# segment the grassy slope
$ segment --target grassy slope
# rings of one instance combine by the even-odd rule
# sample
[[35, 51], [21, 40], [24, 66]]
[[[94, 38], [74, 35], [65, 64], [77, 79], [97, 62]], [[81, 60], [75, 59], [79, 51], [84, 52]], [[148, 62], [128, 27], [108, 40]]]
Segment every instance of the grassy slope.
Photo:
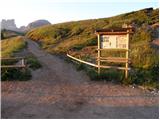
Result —
[[1, 40], [1, 55], [2, 57], [6, 57], [13, 56], [13, 53], [19, 51], [25, 47], [25, 45], [26, 45], [24, 40], [22, 36], [17, 36], [19, 37], [14, 37], [7, 39]]
[[[48, 50], [49, 51], [57, 53], [61, 52], [65, 52], [71, 48], [77, 45], [85, 45], [89, 41], [96, 38], [95, 34], [94, 36], [95, 29], [101, 28], [120, 27], [124, 23], [129, 23], [127, 24], [134, 23], [135, 23], [138, 28], [141, 28], [142, 24], [146, 23], [147, 24], [152, 24], [158, 21], [158, 10], [154, 10], [151, 17], [147, 15], [144, 11], [131, 12], [131, 13], [124, 14], [117, 16], [109, 18], [96, 19], [90, 20], [79, 21], [73, 22], [63, 23], [52, 25], [42, 27], [32, 30], [27, 33], [27, 37], [28, 37], [31, 39], [38, 41], [42, 43], [42, 47]], [[56, 45], [57, 46], [53, 48], [54, 45]]]
[[[130, 65], [135, 69], [137, 70], [141, 69], [147, 71], [154, 70], [156, 70], [158, 65], [159, 58], [158, 53], [158, 48], [153, 46], [152, 46], [151, 42], [157, 37], [155, 34], [155, 29], [151, 27], [154, 24], [159, 22], [158, 15], [159, 17], [159, 9], [157, 9], [150, 12], [146, 10], [141, 10], [120, 15], [108, 18], [95, 19], [91, 20], [87, 20], [72, 22], [63, 23], [52, 25], [37, 28], [30, 31], [26, 34], [27, 37], [40, 43], [41, 47], [48, 51], [48, 52], [55, 53], [65, 53], [71, 49], [72, 49], [76, 50], [76, 54], [83, 54], [86, 48], [96, 45], [97, 43], [96, 35], [94, 33], [96, 29], [108, 28], [121, 27], [123, 23], [132, 24], [134, 24], [135, 28], [135, 32], [132, 37], [130, 44], [131, 52], [130, 56], [132, 60], [132, 64]], [[150, 75], [152, 80], [157, 81], [158, 79], [158, 74], [154, 74], [153, 76], [153, 71], [152, 71]], [[148, 73], [149, 72], [145, 72], [142, 77], [138, 76], [134, 76], [134, 78], [139, 78], [145, 77], [142, 79], [147, 79], [146, 77]], [[95, 50], [90, 50], [90, 55], [93, 53], [95, 54]], [[116, 55], [117, 54], [111, 53], [108, 54]], [[136, 75], [141, 72], [137, 71], [136, 70], [137, 74]], [[86, 57], [88, 58], [91, 56]]]

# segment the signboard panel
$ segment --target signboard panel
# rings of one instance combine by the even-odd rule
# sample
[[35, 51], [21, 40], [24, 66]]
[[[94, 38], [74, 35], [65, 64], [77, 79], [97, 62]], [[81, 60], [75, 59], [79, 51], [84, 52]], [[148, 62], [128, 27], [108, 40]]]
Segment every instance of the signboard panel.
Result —
[[100, 46], [101, 44], [101, 49], [108, 49], [106, 48], [110, 49], [113, 48], [114, 49], [119, 48], [126, 49], [128, 44], [127, 41], [127, 35], [102, 35], [100, 38], [101, 43]]

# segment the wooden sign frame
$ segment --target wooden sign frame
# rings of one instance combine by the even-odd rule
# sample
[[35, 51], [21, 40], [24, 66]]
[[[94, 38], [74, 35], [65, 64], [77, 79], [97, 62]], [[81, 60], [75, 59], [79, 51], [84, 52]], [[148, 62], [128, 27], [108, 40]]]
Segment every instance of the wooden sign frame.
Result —
[[[102, 67], [101, 63], [102, 61], [105, 62], [110, 62], [121, 63], [125, 63], [125, 66], [121, 68], [123, 69], [121, 70], [125, 70], [125, 79], [129, 78], [128, 77], [128, 70], [130, 69], [129, 66], [130, 59], [129, 58], [129, 34], [132, 33], [132, 28], [119, 28], [115, 29], [106, 29], [96, 30], [96, 34], [98, 39], [98, 46], [96, 47], [98, 47], [97, 51], [98, 49], [97, 61], [98, 69], [98, 73], [99, 75]], [[118, 48], [114, 47], [110, 48], [102, 48], [102, 43], [101, 36], [105, 36], [103, 35], [112, 36], [116, 36], [125, 35], [126, 37], [126, 44], [125, 48]], [[125, 58], [115, 57], [108, 57], [106, 58], [101, 56], [101, 52], [102, 50], [107, 51], [114, 50], [118, 51], [122, 51], [124, 52], [125, 50]], [[108, 66], [110, 68], [114, 68], [119, 69], [119, 67]], [[107, 66], [105, 67], [107, 68]]]

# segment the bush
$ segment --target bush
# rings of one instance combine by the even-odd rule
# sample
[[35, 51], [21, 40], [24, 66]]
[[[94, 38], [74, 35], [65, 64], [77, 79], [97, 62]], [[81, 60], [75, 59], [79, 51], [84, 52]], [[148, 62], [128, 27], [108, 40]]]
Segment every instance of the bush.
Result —
[[22, 69], [24, 70], [17, 68], [3, 68], [1, 72], [1, 79], [2, 81], [11, 80], [18, 80], [22, 81], [25, 80], [29, 80], [31, 77], [31, 72], [27, 69]]
[[78, 63], [80, 64], [76, 64], [76, 69], [79, 71], [86, 69], [86, 66], [82, 63]]
[[143, 68], [147, 69], [153, 67], [153, 66], [158, 64], [159, 60], [159, 58], [158, 49], [157, 51], [154, 47], [153, 49], [152, 47], [149, 43], [143, 42], [141, 42], [141, 43], [133, 45], [132, 46], [130, 55], [131, 57], [131, 66], [135, 68]]
[[41, 68], [42, 66], [38, 60], [36, 59], [38, 58], [36, 58], [32, 56], [33, 57], [28, 57], [27, 60], [27, 64], [29, 67], [30, 68], [34, 70]]
[[88, 68], [87, 73], [90, 77], [92, 80], [99, 80], [110, 81], [114, 82], [112, 81], [117, 82], [122, 82], [123, 78], [124, 80], [124, 75], [122, 71], [118, 71], [114, 69], [101, 69], [101, 73], [99, 74], [97, 73], [97, 69], [89, 69]]
[[80, 50], [85, 47], [84, 45], [80, 44], [76, 45], [71, 49], [76, 50]]
[[159, 69], [159, 66], [154, 66], [153, 68], [149, 69], [133, 69], [130, 73], [130, 75], [129, 80], [131, 84], [135, 84], [144, 86], [148, 87], [157, 88], [158, 90], [159, 86], [159, 79], [158, 75], [159, 77], [159, 71], [158, 73]]
[[77, 26], [75, 26], [72, 30], [71, 36], [78, 35], [83, 32], [83, 29], [81, 27]]
[[131, 42], [131, 43], [135, 43], [134, 44], [141, 41], [146, 42], [151, 42], [151, 31], [149, 31], [148, 32], [147, 27], [142, 27], [144, 28], [141, 28], [135, 31], [135, 32], [132, 37]]
[[86, 46], [93, 46], [97, 45], [97, 38], [95, 37], [90, 39], [89, 39], [86, 44]]

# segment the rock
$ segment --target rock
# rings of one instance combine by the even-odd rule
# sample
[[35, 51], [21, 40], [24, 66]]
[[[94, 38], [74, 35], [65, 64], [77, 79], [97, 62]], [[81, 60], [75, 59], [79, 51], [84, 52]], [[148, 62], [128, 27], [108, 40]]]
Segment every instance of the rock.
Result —
[[7, 19], [9, 20], [2, 19], [1, 24], [1, 29], [3, 29], [15, 31], [19, 31], [15, 23], [15, 20], [13, 19]]

